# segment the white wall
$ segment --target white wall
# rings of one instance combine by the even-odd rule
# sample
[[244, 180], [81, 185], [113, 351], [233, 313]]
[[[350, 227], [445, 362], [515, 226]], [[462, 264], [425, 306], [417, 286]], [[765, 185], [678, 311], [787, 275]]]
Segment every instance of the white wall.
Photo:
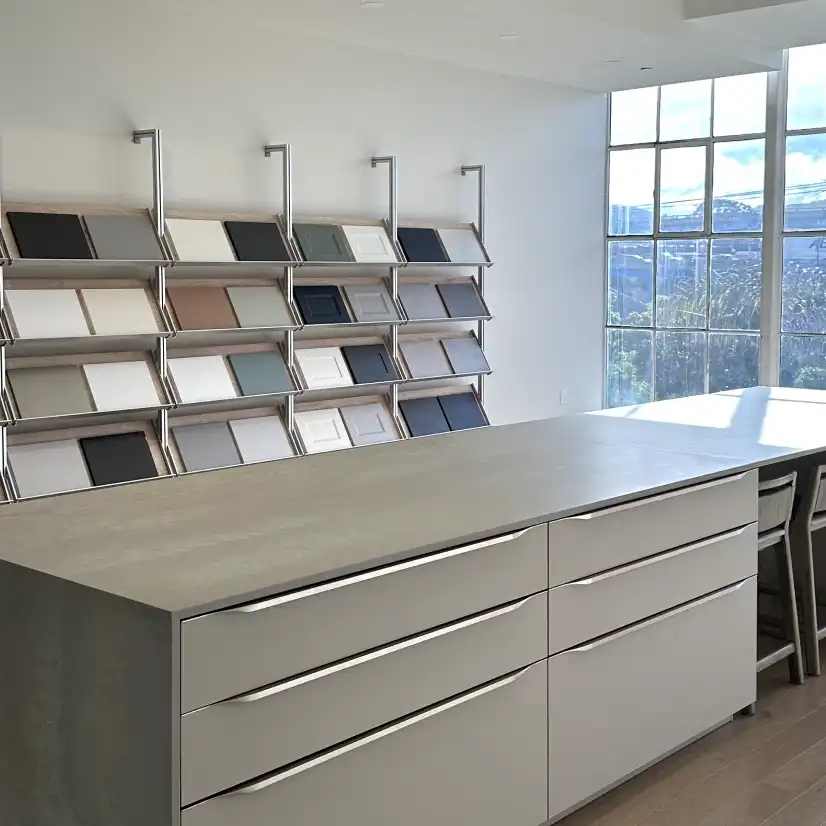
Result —
[[603, 217], [606, 103], [603, 96], [455, 68], [443, 64], [364, 50], [266, 28], [233, 26], [232, 2], [225, 17], [198, 19], [157, 0], [128, 4], [106, 0], [14, 0], [4, 5], [0, 75], [5, 78], [0, 115], [1, 183], [5, 199], [150, 204], [149, 148], [128, 141], [131, 129], [161, 127], [164, 138], [167, 205], [278, 211], [280, 187], [277, 161], [264, 161], [260, 147], [266, 142], [291, 142], [294, 148], [296, 213], [380, 217], [386, 212], [386, 175], [368, 166], [373, 153], [399, 156], [401, 218], [472, 220], [475, 206], [474, 184], [457, 173], [461, 163], [487, 163], [489, 171], [488, 245], [497, 265], [488, 276], [487, 296], [496, 318], [489, 326], [488, 355], [496, 371], [489, 381], [488, 409], [495, 423], [555, 415], [597, 407], [601, 404], [603, 295]]

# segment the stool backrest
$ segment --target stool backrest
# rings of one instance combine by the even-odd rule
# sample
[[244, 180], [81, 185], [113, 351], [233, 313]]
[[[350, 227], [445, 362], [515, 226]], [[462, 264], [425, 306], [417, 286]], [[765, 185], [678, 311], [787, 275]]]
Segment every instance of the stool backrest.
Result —
[[801, 508], [801, 515], [805, 518], [810, 520], [815, 517], [826, 515], [826, 465], [820, 465], [812, 468], [802, 495]]
[[788, 524], [791, 518], [793, 509], [797, 474], [793, 472], [787, 476], [759, 482], [758, 491], [758, 533], [760, 534], [780, 528], [788, 528]]

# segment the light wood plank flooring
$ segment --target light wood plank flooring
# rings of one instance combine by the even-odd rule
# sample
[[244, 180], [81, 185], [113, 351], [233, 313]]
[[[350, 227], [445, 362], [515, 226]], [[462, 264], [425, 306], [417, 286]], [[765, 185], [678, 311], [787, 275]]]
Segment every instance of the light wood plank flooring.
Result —
[[753, 718], [740, 717], [561, 822], [561, 826], [749, 826], [826, 826], [826, 676], [808, 679], [805, 687], [790, 685], [785, 662], [759, 675], [758, 714]]

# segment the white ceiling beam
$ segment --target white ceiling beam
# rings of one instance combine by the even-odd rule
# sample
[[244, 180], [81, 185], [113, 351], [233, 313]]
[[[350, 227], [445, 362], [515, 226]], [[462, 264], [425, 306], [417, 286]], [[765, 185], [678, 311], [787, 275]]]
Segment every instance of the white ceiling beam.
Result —
[[765, 8], [793, 4], [808, 1], [806, 0], [683, 0], [683, 15], [685, 20], [699, 20], [724, 15], [757, 10]]

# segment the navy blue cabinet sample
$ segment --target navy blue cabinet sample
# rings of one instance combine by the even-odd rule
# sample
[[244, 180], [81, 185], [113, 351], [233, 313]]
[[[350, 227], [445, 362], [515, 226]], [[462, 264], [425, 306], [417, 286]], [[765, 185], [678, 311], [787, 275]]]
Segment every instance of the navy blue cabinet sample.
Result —
[[312, 262], [334, 262], [347, 263], [355, 260], [344, 232], [339, 225], [327, 224], [302, 223], [293, 225], [295, 237], [298, 243], [305, 261]]
[[27, 212], [10, 212], [7, 216], [19, 254], [20, 258], [51, 259], [89, 259], [93, 257], [90, 245], [84, 232], [80, 216], [75, 214]]
[[286, 262], [292, 260], [278, 225], [272, 222], [236, 221], [225, 221], [224, 226], [235, 253], [236, 257], [239, 261], [261, 262], [265, 261]]
[[385, 346], [379, 343], [375, 345], [343, 346], [342, 351], [355, 383], [360, 384], [387, 382], [398, 380], [398, 373]]
[[450, 432], [450, 426], [439, 402], [439, 398], [431, 397], [429, 398], [411, 399], [400, 401], [399, 405], [411, 436], [415, 437]]
[[127, 482], [157, 477], [158, 473], [145, 434], [141, 432], [129, 433], [80, 439], [80, 445], [94, 486]]
[[487, 425], [484, 415], [478, 403], [476, 396], [470, 392], [441, 396], [438, 400], [442, 410], [452, 431], [483, 427]]
[[336, 286], [313, 286], [303, 285], [294, 287], [294, 298], [301, 312], [304, 322], [309, 325], [320, 324], [346, 324], [352, 321], [340, 289]]
[[404, 227], [398, 229], [398, 239], [404, 252], [407, 261], [417, 263], [448, 263], [449, 259], [436, 231], [431, 228], [416, 228]]
[[463, 282], [452, 282], [435, 285], [451, 318], [472, 318], [487, 317], [488, 313], [482, 300], [474, 284], [470, 280]]

